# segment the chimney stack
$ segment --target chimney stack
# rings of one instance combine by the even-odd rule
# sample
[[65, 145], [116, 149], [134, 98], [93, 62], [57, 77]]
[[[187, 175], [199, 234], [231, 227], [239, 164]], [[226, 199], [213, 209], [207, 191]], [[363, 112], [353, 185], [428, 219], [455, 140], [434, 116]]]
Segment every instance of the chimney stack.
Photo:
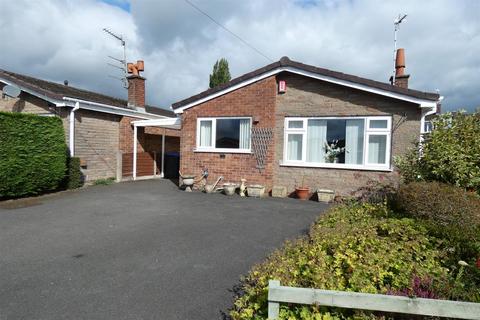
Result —
[[403, 48], [399, 48], [396, 53], [395, 74], [395, 80], [392, 84], [396, 86], [404, 88], [408, 88], [408, 82], [410, 75], [406, 74], [405, 73], [405, 51]]
[[145, 78], [140, 75], [140, 71], [144, 71], [144, 60], [138, 60], [137, 63], [127, 63], [127, 70], [130, 75], [127, 77], [128, 83], [128, 107], [134, 109], [141, 108], [145, 108]]

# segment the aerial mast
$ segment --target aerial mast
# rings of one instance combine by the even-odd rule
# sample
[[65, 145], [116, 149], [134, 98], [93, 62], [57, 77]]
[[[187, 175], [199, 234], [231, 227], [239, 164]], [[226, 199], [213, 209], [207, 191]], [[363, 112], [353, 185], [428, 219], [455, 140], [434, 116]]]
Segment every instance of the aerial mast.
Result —
[[394, 41], [393, 60], [393, 75], [392, 80], [393, 78], [392, 84], [394, 84], [395, 83], [396, 73], [395, 67], [396, 63], [397, 40], [397, 33], [399, 29], [399, 27], [401, 23], [407, 16], [407, 14], [399, 14], [398, 19], [397, 17], [394, 21]]

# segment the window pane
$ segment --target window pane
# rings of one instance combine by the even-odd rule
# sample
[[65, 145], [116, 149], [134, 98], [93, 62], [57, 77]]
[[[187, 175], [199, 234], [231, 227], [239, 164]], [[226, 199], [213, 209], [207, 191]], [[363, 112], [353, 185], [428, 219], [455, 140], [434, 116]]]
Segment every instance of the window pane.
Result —
[[301, 120], [292, 120], [288, 121], [288, 128], [293, 129], [302, 129], [303, 127], [303, 121]]
[[345, 163], [345, 150], [346, 128], [346, 120], [327, 120], [327, 142], [325, 160], [330, 163]]
[[201, 120], [200, 123], [200, 133], [199, 146], [202, 147], [211, 147], [212, 145], [212, 121], [210, 120]]
[[386, 157], [387, 139], [387, 135], [370, 135], [368, 140], [369, 146], [368, 159], [368, 163], [375, 164], [386, 164]]
[[370, 120], [370, 129], [387, 129], [388, 127], [388, 120]]
[[308, 120], [307, 133], [307, 162], [325, 163], [325, 144], [327, 140], [327, 120], [321, 120]]
[[345, 163], [350, 164], [362, 164], [363, 162], [364, 131], [364, 119], [353, 119], [346, 121], [345, 158]]
[[232, 148], [237, 149], [239, 148], [240, 132], [240, 119], [216, 119], [216, 139], [215, 148]]
[[287, 160], [302, 160], [302, 147], [303, 135], [301, 134], [288, 134], [287, 141]]

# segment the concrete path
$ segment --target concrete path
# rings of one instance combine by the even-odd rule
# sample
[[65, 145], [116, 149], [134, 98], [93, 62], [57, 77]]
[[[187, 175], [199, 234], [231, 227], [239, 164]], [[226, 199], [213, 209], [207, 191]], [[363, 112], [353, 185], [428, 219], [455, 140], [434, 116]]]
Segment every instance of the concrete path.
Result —
[[222, 312], [227, 313], [232, 301], [232, 289], [253, 264], [260, 262], [286, 239], [305, 233], [309, 226], [324, 209], [325, 205], [310, 201], [304, 202], [293, 199], [257, 199], [217, 194], [187, 193], [180, 191], [169, 180], [152, 180], [93, 187], [32, 200], [27, 207], [14, 208], [11, 203], [0, 203], [0, 319], [183, 319], [222, 319]]

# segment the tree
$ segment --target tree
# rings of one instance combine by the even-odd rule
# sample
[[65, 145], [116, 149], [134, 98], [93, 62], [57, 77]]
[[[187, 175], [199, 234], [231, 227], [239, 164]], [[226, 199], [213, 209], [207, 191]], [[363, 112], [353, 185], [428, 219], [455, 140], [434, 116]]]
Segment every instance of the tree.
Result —
[[225, 58], [221, 58], [221, 59], [216, 61], [213, 68], [212, 74], [210, 74], [209, 81], [209, 87], [212, 88], [222, 84], [226, 83], [231, 80], [231, 77], [229, 69], [228, 62]]

